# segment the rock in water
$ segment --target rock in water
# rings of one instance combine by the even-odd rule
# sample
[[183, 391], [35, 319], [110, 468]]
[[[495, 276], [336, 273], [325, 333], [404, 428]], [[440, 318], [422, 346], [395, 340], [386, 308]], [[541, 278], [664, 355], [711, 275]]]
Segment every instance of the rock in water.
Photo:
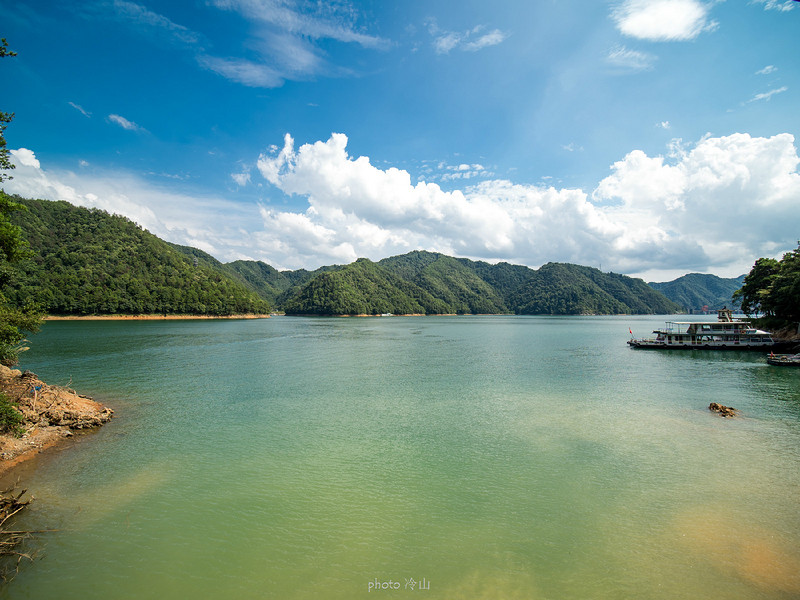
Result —
[[738, 410], [734, 408], [726, 406], [713, 402], [709, 404], [709, 410], [713, 412], [717, 412], [720, 416], [725, 417], [732, 417], [737, 416]]

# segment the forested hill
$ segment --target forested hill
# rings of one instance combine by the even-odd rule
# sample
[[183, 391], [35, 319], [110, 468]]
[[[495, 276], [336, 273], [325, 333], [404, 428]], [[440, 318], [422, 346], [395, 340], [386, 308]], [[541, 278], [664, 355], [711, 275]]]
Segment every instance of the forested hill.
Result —
[[102, 210], [76, 207], [68, 203], [13, 198], [28, 208], [13, 214], [14, 221], [20, 226], [34, 253], [33, 257], [16, 265], [13, 280], [3, 291], [9, 300], [20, 305], [32, 299], [50, 314], [65, 315], [100, 314], [184, 314], [223, 315], [270, 312], [269, 303], [213, 265], [199, 263], [124, 217], [110, 215]]
[[550, 263], [537, 270], [506, 263], [492, 264], [423, 251], [416, 251], [374, 262], [363, 258], [348, 265], [331, 265], [314, 270], [280, 271], [261, 261], [237, 261], [225, 264], [199, 249], [166, 243], [127, 219], [96, 209], [78, 208], [67, 203], [14, 198], [29, 209], [13, 215], [34, 252], [34, 257], [17, 265], [12, 283], [3, 290], [10, 301], [20, 304], [32, 299], [50, 314], [204, 314], [219, 315], [266, 312], [272, 306], [289, 314], [566, 314], [679, 313], [680, 307], [638, 279], [571, 264]]
[[364, 259], [311, 278], [283, 307], [287, 314], [407, 314], [412, 313], [435, 314], [629, 314], [677, 313], [681, 308], [650, 287], [641, 280], [571, 264], [549, 263], [538, 270], [502, 263], [496, 265], [455, 258], [435, 253], [416, 251], [404, 255], [383, 259], [377, 263]]
[[722, 278], [709, 274], [691, 273], [669, 282], [659, 283], [648, 283], [652, 288], [661, 292], [668, 298], [688, 310], [698, 310], [706, 306], [711, 309], [716, 309], [726, 306], [738, 306], [738, 302], [734, 303], [732, 299], [733, 294], [743, 286], [745, 275], [735, 278]]

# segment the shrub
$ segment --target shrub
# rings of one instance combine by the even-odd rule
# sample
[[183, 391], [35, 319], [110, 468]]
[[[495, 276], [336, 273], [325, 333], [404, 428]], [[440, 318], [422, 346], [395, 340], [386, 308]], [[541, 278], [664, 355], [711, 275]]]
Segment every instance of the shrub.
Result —
[[24, 419], [22, 415], [10, 400], [4, 395], [0, 393], [0, 433], [9, 433], [17, 437], [21, 436], [24, 430], [22, 426]]

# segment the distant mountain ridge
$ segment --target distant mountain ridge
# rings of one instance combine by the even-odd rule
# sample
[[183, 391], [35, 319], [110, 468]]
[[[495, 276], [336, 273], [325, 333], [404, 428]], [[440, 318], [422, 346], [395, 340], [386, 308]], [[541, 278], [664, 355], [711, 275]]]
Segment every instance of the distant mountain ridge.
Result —
[[652, 288], [660, 292], [687, 311], [700, 310], [707, 306], [711, 311], [724, 307], [737, 307], [739, 303], [733, 301], [732, 297], [734, 292], [743, 286], [745, 275], [734, 278], [722, 278], [709, 274], [690, 273], [669, 282], [647, 284]]
[[678, 312], [680, 307], [639, 279], [611, 273], [604, 273], [594, 268], [562, 263], [549, 263], [537, 270], [505, 263], [491, 264], [424, 251], [414, 251], [406, 254], [384, 259], [376, 263], [364, 258], [312, 277], [282, 306], [287, 314], [341, 315], [346, 314], [579, 314], [661, 314]]
[[18, 267], [16, 281], [3, 292], [16, 303], [35, 300], [48, 312], [59, 314], [230, 314], [278, 309], [294, 315], [407, 314], [665, 314], [680, 312], [682, 306], [639, 279], [569, 263], [548, 263], [537, 269], [502, 262], [494, 264], [425, 251], [415, 251], [374, 262], [365, 258], [346, 265], [332, 265], [313, 270], [280, 271], [262, 261], [221, 262], [200, 249], [164, 242], [125, 218], [96, 209], [78, 208], [67, 203], [15, 198], [29, 208], [15, 217], [37, 256]]

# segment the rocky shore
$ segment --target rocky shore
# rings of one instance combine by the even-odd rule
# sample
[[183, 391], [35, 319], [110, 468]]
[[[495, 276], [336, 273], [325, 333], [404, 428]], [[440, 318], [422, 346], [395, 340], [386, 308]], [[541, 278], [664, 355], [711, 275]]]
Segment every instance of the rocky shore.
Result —
[[113, 410], [68, 388], [48, 385], [42, 381], [33, 373], [23, 372], [0, 365], [0, 391], [19, 411], [23, 417], [20, 437], [9, 433], [0, 435], [0, 477], [21, 462], [73, 435], [75, 431], [98, 427], [112, 418]]

